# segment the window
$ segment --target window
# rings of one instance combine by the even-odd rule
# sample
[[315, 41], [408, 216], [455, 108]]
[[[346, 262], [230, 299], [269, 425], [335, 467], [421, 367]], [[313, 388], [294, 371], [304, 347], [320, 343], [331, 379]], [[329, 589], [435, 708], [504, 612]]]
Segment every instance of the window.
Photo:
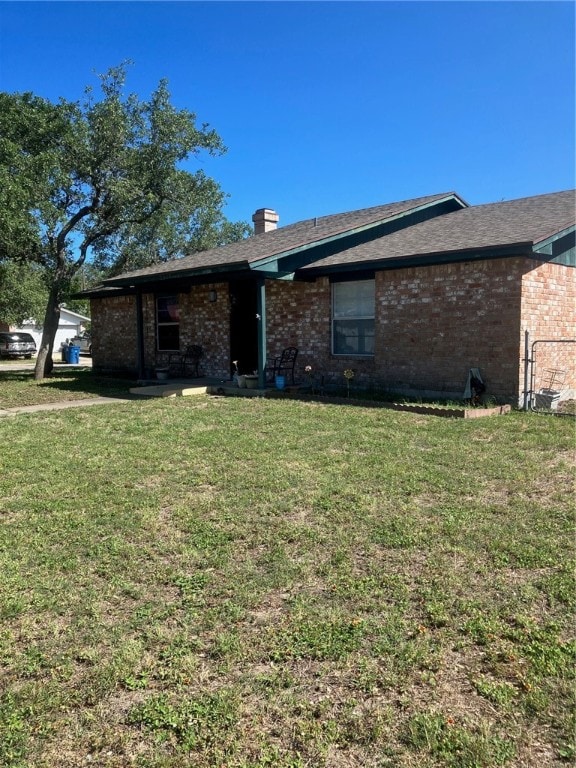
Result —
[[333, 314], [332, 327], [332, 339], [333, 355], [374, 355], [375, 280], [367, 280], [344, 282], [335, 282], [332, 286]]
[[157, 297], [157, 349], [160, 351], [176, 351], [180, 349], [179, 334], [179, 329], [180, 319], [178, 301], [176, 296]]

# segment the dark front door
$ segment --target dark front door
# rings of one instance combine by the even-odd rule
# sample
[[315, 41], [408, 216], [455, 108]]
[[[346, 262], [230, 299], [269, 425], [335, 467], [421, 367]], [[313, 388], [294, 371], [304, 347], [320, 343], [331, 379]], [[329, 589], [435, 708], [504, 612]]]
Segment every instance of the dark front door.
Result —
[[231, 352], [231, 361], [237, 360], [240, 373], [245, 374], [252, 374], [258, 367], [258, 344], [257, 335], [258, 331], [257, 314], [257, 287], [254, 281], [247, 280], [230, 282], [231, 322], [230, 336]]

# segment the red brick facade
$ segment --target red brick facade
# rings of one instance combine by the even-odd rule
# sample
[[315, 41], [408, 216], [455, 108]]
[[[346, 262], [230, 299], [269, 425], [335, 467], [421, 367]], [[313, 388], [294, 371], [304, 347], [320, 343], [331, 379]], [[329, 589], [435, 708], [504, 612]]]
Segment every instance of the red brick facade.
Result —
[[552, 387], [571, 391], [571, 396], [576, 395], [576, 344], [568, 342], [576, 340], [576, 269], [552, 263], [531, 262], [531, 269], [523, 275], [522, 328], [529, 332], [530, 346], [530, 354], [535, 361], [533, 388], [537, 392], [541, 389], [547, 389], [552, 382]]
[[[193, 286], [189, 292], [177, 294], [180, 311], [180, 348], [184, 349], [188, 344], [202, 344], [204, 351], [201, 368], [210, 376], [227, 377], [229, 372], [229, 306], [227, 284]], [[137, 331], [136, 298], [133, 296], [91, 299], [91, 307], [94, 369], [110, 370], [135, 374], [138, 366], [137, 349]], [[144, 338], [144, 367], [151, 372], [157, 364], [156, 341], [156, 310], [154, 293], [143, 294], [142, 307]], [[218, 302], [209, 302], [209, 292], [213, 289], [217, 290]]]
[[136, 300], [133, 296], [103, 298], [91, 298], [91, 328], [93, 367], [99, 369], [135, 372], [137, 368], [137, 327]]
[[[355, 370], [355, 384], [378, 387], [400, 392], [441, 393], [453, 397], [463, 394], [469, 368], [480, 367], [489, 395], [517, 402], [523, 389], [524, 330], [529, 330], [532, 338], [575, 338], [574, 310], [576, 295], [576, 270], [556, 264], [539, 262], [528, 258], [505, 258], [381, 271], [376, 274], [375, 353], [373, 358], [335, 356], [331, 355], [331, 285], [327, 277], [308, 282], [266, 281], [267, 345], [269, 355], [276, 355], [289, 344], [299, 347], [298, 377], [308, 364], [328, 382], [344, 384], [343, 372], [347, 367]], [[228, 378], [230, 367], [229, 303], [227, 285], [197, 286], [179, 295], [181, 349], [194, 342], [203, 345], [205, 353], [201, 368], [207, 376]], [[133, 297], [92, 300], [93, 355], [95, 367], [136, 370], [136, 303]], [[145, 366], [150, 369], [155, 365], [155, 308], [152, 293], [143, 296], [145, 344]], [[209, 302], [209, 291], [214, 287], [219, 295], [216, 303]]]

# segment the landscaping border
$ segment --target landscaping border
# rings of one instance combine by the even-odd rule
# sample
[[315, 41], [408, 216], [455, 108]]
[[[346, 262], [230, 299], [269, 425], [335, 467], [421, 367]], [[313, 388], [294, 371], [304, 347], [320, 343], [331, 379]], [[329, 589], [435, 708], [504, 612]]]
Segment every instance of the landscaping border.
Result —
[[511, 412], [512, 406], [508, 404], [486, 407], [448, 406], [417, 403], [400, 403], [335, 396], [305, 394], [292, 391], [288, 388], [280, 391], [268, 390], [264, 393], [266, 397], [281, 399], [292, 399], [329, 404], [351, 405], [372, 408], [382, 408], [425, 415], [431, 415], [446, 418], [464, 418], [468, 419], [489, 416], [503, 415]]

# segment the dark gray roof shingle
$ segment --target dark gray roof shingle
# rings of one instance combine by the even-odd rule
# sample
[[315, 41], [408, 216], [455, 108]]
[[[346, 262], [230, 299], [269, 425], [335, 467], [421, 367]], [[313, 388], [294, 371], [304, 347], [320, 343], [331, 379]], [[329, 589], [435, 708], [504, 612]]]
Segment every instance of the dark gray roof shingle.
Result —
[[[213, 270], [232, 270], [236, 268], [254, 268], [267, 260], [300, 250], [310, 250], [310, 263], [301, 270], [319, 270], [341, 266], [348, 267], [405, 258], [430, 256], [520, 246], [530, 250], [539, 243], [574, 224], [576, 207], [576, 190], [560, 192], [470, 207], [455, 193], [442, 193], [355, 211], [310, 219], [250, 237], [242, 241], [124, 274], [104, 281], [106, 286], [122, 285], [148, 280], [208, 274]], [[353, 247], [346, 248], [323, 258], [314, 258], [313, 249], [322, 243], [450, 200], [463, 207], [455, 211], [439, 215]]]
[[311, 269], [435, 254], [477, 250], [526, 244], [530, 248], [574, 224], [576, 216], [576, 190], [562, 192], [469, 207], [431, 219], [378, 239], [340, 252], [311, 264]]
[[184, 271], [248, 264], [262, 260], [354, 230], [376, 224], [448, 198], [455, 198], [463, 205], [467, 204], [454, 193], [441, 193], [404, 201], [338, 214], [309, 219], [258, 235], [254, 235], [242, 241], [202, 252], [198, 252], [179, 259], [126, 273], [105, 282], [110, 283], [148, 276], [176, 274]]

